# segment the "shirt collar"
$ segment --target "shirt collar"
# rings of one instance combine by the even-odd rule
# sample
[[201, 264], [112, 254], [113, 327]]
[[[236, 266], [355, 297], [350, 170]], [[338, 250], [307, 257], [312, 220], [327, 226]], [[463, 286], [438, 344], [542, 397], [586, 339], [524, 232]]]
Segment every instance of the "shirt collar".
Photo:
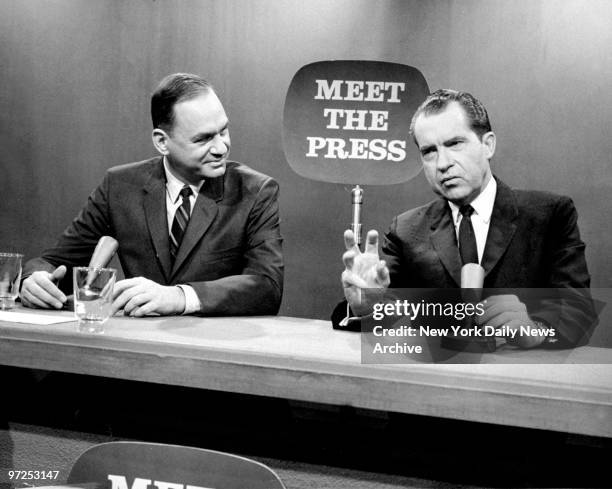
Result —
[[[485, 189], [469, 204], [474, 208], [474, 216], [478, 216], [478, 218], [487, 224], [490, 222], [497, 190], [497, 184], [495, 179], [492, 175]], [[460, 217], [459, 206], [449, 201], [448, 202], [452, 212], [453, 222], [457, 225]]]
[[[166, 157], [164, 155], [163, 160], [164, 170], [166, 178], [166, 186], [167, 192], [170, 198], [173, 203], [177, 201], [179, 194], [181, 190], [185, 184], [174, 175], [171, 170], [167, 161]], [[205, 181], [203, 180], [197, 185], [189, 185], [193, 193], [193, 195], [197, 196], [201, 187]]]

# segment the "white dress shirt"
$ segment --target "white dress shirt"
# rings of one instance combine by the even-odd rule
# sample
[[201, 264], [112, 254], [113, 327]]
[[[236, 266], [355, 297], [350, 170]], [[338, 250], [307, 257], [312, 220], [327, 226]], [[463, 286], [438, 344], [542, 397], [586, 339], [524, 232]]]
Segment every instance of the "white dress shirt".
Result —
[[[179, 193], [185, 184], [174, 175], [170, 169], [165, 156], [163, 162], [166, 179], [166, 202], [168, 229], [170, 233], [176, 211], [180, 207], [182, 200]], [[188, 314], [199, 311], [202, 305], [194, 289], [190, 285], [179, 284], [178, 287], [182, 289], [185, 297], [185, 309], [182, 314]], [[190, 198], [190, 208], [192, 213], [201, 187], [205, 181], [202, 180], [197, 186], [189, 185], [192, 191]]]
[[[479, 263], [481, 263], [483, 256], [495, 199], [497, 188], [497, 183], [491, 175], [489, 182], [485, 188], [470, 204], [473, 208], [474, 212], [471, 217], [471, 220], [475, 236]], [[459, 206], [449, 201], [449, 205], [451, 209], [457, 240], [458, 240], [459, 229], [460, 223], [463, 217], [459, 210]]]

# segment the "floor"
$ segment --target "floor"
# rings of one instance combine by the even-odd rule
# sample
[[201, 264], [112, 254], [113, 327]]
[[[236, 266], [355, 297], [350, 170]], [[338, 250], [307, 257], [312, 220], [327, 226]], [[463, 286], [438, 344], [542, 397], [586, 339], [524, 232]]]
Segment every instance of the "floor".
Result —
[[[27, 391], [16, 387], [10, 403], [3, 402], [5, 423], [0, 428], [0, 484], [9, 489], [5, 471], [10, 468], [32, 469], [42, 465], [61, 468], [65, 478], [73, 460], [84, 450], [95, 443], [118, 439], [132, 439], [203, 447], [243, 455], [261, 461], [275, 470], [288, 488], [366, 488], [371, 489], [412, 488], [568, 487], [612, 487], [609, 465], [612, 458], [612, 442], [605, 439], [375, 411], [258, 397], [80, 376], [54, 374], [37, 380], [34, 388]], [[24, 372], [2, 370], [13, 383]]]

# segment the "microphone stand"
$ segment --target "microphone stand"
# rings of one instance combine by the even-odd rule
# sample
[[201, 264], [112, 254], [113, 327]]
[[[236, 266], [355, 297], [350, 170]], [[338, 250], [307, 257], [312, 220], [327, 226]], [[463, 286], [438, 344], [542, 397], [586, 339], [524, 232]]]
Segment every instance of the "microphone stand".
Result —
[[361, 245], [362, 240], [362, 236], [361, 229], [362, 231], [361, 216], [361, 208], [363, 201], [363, 190], [358, 184], [351, 190], [352, 214], [352, 220], [351, 229], [355, 237], [355, 241], [358, 247]]

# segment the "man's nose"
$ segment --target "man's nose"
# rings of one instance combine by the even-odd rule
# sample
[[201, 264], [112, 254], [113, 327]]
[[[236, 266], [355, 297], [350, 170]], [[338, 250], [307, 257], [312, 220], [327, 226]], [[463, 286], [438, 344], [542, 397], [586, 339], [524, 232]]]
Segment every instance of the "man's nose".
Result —
[[446, 148], [441, 148], [438, 153], [437, 164], [437, 170], [443, 173], [450, 168], [453, 164], [453, 160], [451, 156]]
[[229, 148], [229, 141], [224, 137], [218, 134], [217, 134], [212, 142], [211, 149], [211, 153], [219, 155], [223, 155], [226, 154]]

